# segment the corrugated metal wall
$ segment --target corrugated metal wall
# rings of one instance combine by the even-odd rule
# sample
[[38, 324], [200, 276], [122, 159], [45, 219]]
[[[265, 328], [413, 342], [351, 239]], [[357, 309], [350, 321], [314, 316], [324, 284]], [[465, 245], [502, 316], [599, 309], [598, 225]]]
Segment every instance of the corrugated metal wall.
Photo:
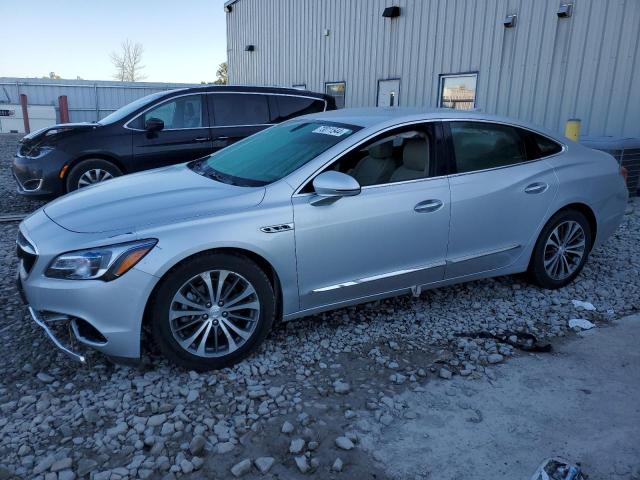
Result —
[[56, 107], [57, 116], [59, 122], [58, 99], [59, 95], [67, 95], [69, 112], [71, 122], [97, 121], [117, 109], [137, 99], [149, 94], [160, 91], [189, 86], [189, 84], [137, 82], [65, 80], [60, 80], [25, 78], [0, 77], [0, 102], [19, 104], [19, 94], [26, 94], [30, 105], [52, 105]]
[[[325, 81], [346, 81], [346, 106], [374, 106], [376, 102], [378, 79], [400, 78], [400, 105], [437, 106], [440, 74], [478, 71], [477, 107], [484, 111], [512, 116], [561, 131], [567, 118], [582, 118], [584, 135], [640, 136], [640, 0], [575, 0], [572, 18], [560, 19], [555, 15], [562, 0], [238, 0], [227, 15], [229, 75], [231, 83], [288, 86], [304, 83], [310, 89], [323, 92]], [[394, 19], [382, 18], [382, 9], [392, 5], [401, 6], [401, 17]], [[518, 14], [516, 28], [507, 29], [501, 24], [507, 14]], [[248, 44], [255, 45], [255, 52], [243, 51]], [[331, 30], [328, 36], [322, 35], [325, 29]]]

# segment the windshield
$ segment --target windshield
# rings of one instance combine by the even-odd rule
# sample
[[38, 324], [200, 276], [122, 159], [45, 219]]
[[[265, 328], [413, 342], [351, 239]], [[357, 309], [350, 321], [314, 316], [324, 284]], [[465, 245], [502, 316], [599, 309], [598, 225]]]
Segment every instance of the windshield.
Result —
[[324, 121], [305, 121], [295, 120], [272, 127], [228, 147], [206, 158], [193, 162], [188, 166], [196, 172], [223, 182], [246, 186], [262, 186], [281, 179], [299, 168], [322, 153], [350, 136], [362, 127]]
[[168, 91], [160, 91], [140, 98], [124, 106], [103, 118], [97, 123], [104, 125], [113, 123], [121, 120], [130, 114], [149, 103], [163, 96], [167, 95]]

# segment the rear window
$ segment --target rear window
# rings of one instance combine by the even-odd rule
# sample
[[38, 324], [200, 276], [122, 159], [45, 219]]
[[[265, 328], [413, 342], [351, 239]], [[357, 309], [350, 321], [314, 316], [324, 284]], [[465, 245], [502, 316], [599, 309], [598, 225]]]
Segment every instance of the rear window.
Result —
[[214, 124], [217, 126], [261, 125], [269, 123], [269, 109], [266, 95], [258, 94], [229, 93], [229, 94], [212, 94]]
[[302, 115], [324, 111], [325, 107], [325, 102], [322, 100], [312, 98], [280, 95], [274, 95], [270, 97], [275, 105], [273, 118], [273, 122], [281, 122]]

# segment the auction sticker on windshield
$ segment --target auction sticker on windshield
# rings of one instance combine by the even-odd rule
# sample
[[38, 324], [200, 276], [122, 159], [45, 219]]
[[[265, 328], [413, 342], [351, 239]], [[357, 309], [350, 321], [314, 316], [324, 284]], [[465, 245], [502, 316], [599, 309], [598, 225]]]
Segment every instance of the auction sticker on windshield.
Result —
[[352, 132], [350, 129], [343, 128], [331, 126], [320, 126], [311, 132], [316, 133], [327, 135], [336, 136], [338, 137]]

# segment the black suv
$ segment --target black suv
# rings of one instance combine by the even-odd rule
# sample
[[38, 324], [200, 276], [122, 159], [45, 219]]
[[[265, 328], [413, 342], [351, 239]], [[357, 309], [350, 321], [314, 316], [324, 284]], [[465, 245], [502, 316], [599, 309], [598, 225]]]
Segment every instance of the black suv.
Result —
[[261, 87], [206, 86], [155, 93], [128, 104], [96, 123], [71, 123], [52, 126], [34, 132], [22, 138], [12, 165], [20, 194], [35, 196], [57, 196], [102, 181], [125, 174], [187, 161], [202, 157], [272, 125], [300, 115], [335, 109], [335, 102], [331, 96], [293, 89]]

